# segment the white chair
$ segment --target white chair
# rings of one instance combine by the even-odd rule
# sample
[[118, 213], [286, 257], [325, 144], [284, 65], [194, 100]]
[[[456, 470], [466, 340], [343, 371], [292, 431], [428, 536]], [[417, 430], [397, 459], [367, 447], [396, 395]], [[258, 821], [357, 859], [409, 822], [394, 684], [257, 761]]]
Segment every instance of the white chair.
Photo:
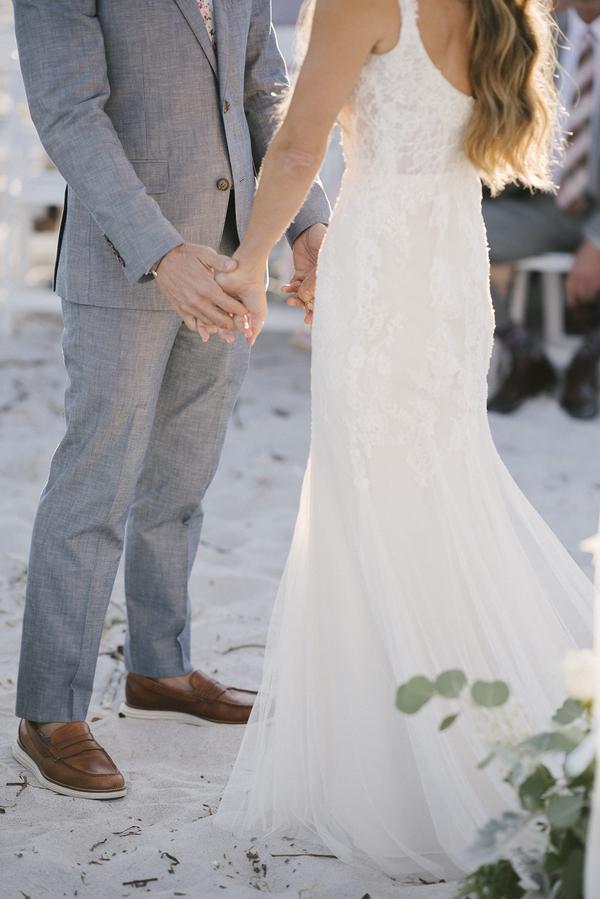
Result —
[[526, 258], [516, 263], [509, 299], [509, 310], [511, 318], [516, 324], [524, 324], [527, 310], [532, 274], [539, 273], [541, 277], [543, 318], [543, 333], [545, 342], [552, 345], [560, 342], [564, 336], [564, 300], [563, 279], [573, 265], [574, 257], [568, 253], [548, 253], [542, 255]]

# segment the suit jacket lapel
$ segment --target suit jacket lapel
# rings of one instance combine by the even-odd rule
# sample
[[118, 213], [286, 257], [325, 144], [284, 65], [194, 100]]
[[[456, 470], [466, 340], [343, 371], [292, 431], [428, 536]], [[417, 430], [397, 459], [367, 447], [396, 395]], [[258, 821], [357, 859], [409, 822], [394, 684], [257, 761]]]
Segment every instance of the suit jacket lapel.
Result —
[[213, 13], [215, 20], [217, 51], [218, 61], [219, 83], [221, 98], [225, 97], [229, 70], [230, 28], [228, 17], [227, 0], [213, 0]]
[[[217, 74], [217, 59], [201, 13], [198, 8], [196, 0], [175, 0], [178, 6], [203, 49], [216, 76]], [[219, 22], [216, 18], [217, 26], [217, 42], [219, 39]]]

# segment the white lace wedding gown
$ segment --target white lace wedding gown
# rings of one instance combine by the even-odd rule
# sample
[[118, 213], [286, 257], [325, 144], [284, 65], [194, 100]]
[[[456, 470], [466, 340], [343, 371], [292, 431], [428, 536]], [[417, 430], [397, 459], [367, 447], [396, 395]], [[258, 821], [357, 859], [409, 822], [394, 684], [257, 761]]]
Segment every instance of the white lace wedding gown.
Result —
[[565, 651], [592, 642], [592, 586], [515, 484], [493, 446], [486, 415], [486, 379], [493, 333], [486, 234], [481, 213], [481, 185], [462, 149], [462, 135], [474, 101], [448, 83], [426, 54], [417, 25], [417, 0], [402, 0], [401, 40], [391, 52], [369, 59], [343, 118], [347, 172], [319, 264], [312, 367], [312, 442], [294, 538], [270, 627], [262, 686], [215, 822], [241, 836], [305, 833], [344, 860], [373, 864], [394, 876], [419, 871], [448, 876], [464, 866], [460, 856], [477, 826], [506, 806], [510, 795], [498, 776], [476, 768], [487, 751], [475, 718], [466, 714], [444, 734], [436, 730], [448, 707], [442, 703], [407, 718], [395, 709], [396, 686], [417, 673], [433, 676], [450, 667], [461, 667], [473, 678], [505, 677], [526, 709], [525, 724], [543, 728], [564, 697], [558, 667]]

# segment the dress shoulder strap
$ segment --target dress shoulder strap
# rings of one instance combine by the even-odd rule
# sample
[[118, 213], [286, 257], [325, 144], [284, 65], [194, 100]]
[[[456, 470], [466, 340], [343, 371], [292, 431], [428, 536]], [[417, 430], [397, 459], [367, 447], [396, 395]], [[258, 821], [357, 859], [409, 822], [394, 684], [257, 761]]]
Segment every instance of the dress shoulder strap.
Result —
[[402, 17], [402, 28], [406, 24], [412, 23], [416, 24], [417, 22], [419, 13], [418, 0], [398, 0]]

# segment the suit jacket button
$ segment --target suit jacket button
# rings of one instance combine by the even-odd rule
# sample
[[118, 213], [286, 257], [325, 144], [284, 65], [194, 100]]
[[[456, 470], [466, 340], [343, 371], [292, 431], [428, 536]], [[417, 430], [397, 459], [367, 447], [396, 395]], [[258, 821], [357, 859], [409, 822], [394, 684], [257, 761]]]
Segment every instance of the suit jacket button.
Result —
[[216, 184], [218, 190], [222, 191], [226, 191], [230, 189], [230, 182], [225, 178], [220, 178]]
[[230, 103], [227, 99], [224, 101], [223, 108], [224, 113], [226, 113], [229, 111], [230, 107]]

